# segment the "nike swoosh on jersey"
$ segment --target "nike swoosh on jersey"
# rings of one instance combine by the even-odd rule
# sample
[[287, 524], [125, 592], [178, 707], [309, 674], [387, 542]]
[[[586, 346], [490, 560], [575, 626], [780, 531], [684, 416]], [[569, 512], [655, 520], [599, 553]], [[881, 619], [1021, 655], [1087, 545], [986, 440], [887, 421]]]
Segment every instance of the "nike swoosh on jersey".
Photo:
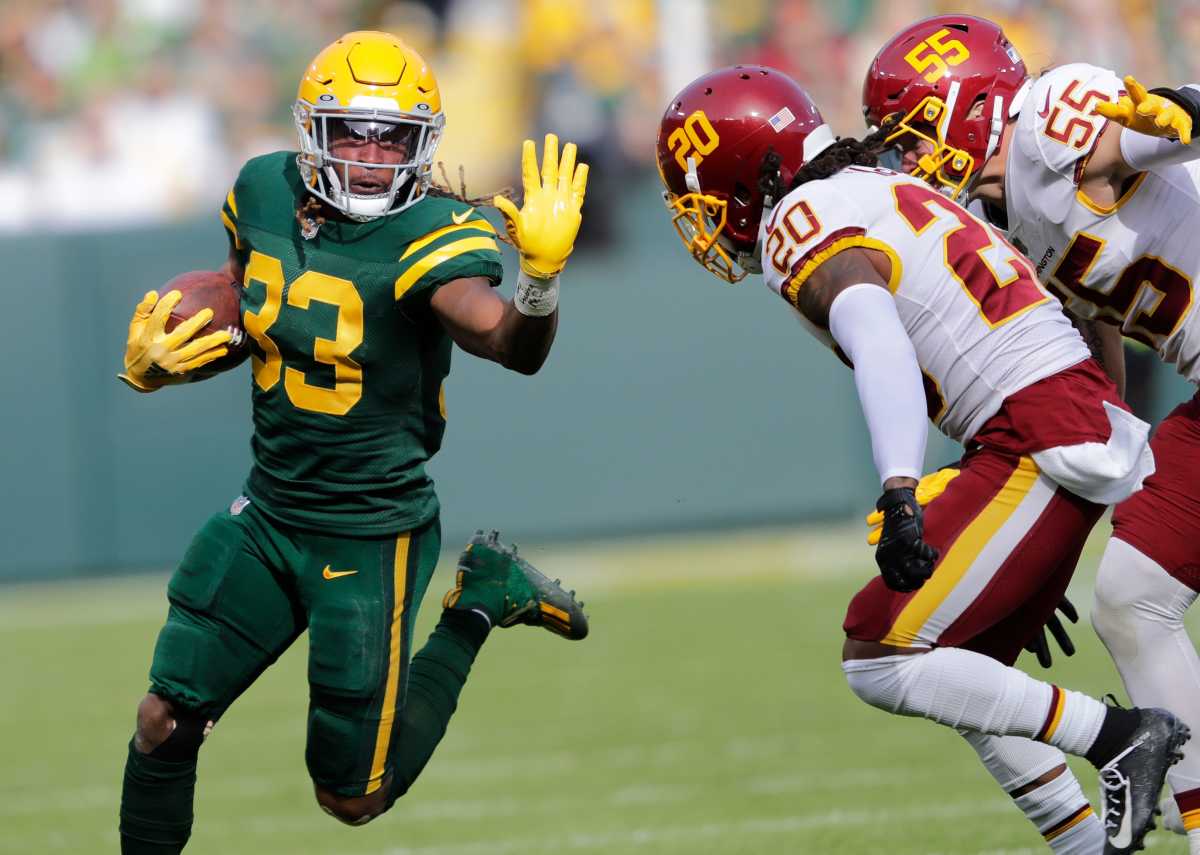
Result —
[[1037, 115], [1041, 118], [1045, 118], [1049, 115], [1050, 109], [1050, 98], [1051, 94], [1049, 89], [1046, 94], [1046, 100], [1043, 108]]
[[353, 575], [357, 573], [357, 570], [351, 570], [333, 571], [327, 563], [322, 572], [323, 579], [330, 580], [345, 576]]
[[451, 218], [456, 225], [460, 225], [465, 222], [470, 215], [476, 210], [472, 207], [460, 214], [451, 214]]

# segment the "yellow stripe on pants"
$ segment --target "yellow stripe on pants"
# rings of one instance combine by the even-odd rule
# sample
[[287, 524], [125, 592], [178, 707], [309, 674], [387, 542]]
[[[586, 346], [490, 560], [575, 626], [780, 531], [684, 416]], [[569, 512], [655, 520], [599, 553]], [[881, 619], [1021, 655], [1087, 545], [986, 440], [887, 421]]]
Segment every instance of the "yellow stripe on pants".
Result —
[[932, 576], [905, 606], [881, 643], [899, 647], [913, 646], [922, 628], [959, 583], [990, 541], [1005, 524], [1037, 482], [1040, 471], [1030, 457], [1022, 457], [1018, 465], [998, 492], [963, 531], [949, 548]]
[[390, 645], [386, 687], [376, 741], [370, 777], [364, 795], [368, 795], [378, 790], [383, 783], [395, 715], [401, 665], [404, 606], [406, 591], [408, 556], [410, 541], [410, 533], [405, 533], [396, 540], [394, 567], [394, 600], [393, 615], [390, 632]]

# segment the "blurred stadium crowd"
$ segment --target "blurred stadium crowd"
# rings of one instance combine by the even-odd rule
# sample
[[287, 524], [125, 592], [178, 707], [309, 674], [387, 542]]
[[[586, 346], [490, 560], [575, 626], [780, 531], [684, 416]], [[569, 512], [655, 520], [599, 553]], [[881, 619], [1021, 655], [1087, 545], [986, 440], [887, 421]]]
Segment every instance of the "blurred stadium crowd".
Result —
[[588, 239], [603, 241], [620, 178], [652, 170], [653, 140], [662, 106], [679, 85], [710, 67], [737, 62], [763, 63], [788, 71], [810, 90], [838, 134], [860, 134], [858, 99], [863, 71], [874, 52], [898, 28], [925, 15], [953, 10], [984, 14], [1003, 23], [1032, 71], [1076, 57], [1165, 84], [1200, 80], [1200, 60], [1187, 46], [1200, 43], [1200, 0], [1001, 0], [955, 3], [927, 0], [737, 0], [404, 0], [5, 0], [0, 34], [0, 231], [95, 229], [197, 216], [215, 208], [244, 159], [294, 144], [289, 110], [303, 65], [329, 40], [349, 29], [376, 28], [400, 33], [430, 60], [441, 85], [448, 128], [440, 155], [455, 186], [463, 163], [469, 192], [481, 195], [512, 182], [521, 138], [546, 128], [579, 142], [599, 179], [590, 190]]

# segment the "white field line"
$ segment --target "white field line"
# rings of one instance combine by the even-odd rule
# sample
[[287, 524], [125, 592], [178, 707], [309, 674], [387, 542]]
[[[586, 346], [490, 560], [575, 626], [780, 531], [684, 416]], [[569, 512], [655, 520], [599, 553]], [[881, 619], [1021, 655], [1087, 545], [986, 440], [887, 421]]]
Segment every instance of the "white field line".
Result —
[[[555, 852], [601, 849], [612, 852], [659, 844], [698, 841], [710, 843], [719, 839], [733, 837], [743, 839], [749, 835], [788, 835], [829, 827], [886, 823], [899, 829], [920, 822], [990, 816], [1012, 812], [1013, 808], [1005, 799], [946, 804], [894, 810], [838, 810], [785, 817], [765, 817], [682, 826], [644, 827], [617, 830], [585, 831], [554, 837], [523, 836], [515, 838], [368, 850], [361, 845], [339, 855], [506, 855], [510, 853]], [[248, 833], [268, 835], [301, 831], [311, 827], [328, 828], [333, 820], [323, 816], [306, 820], [290, 816], [261, 816], [228, 829], [228, 835], [243, 840]], [[42, 844], [52, 850], [77, 850], [72, 835], [52, 832]], [[105, 840], [116, 843], [115, 831], [104, 834]], [[447, 818], [462, 818], [460, 814], [438, 817], [443, 827]], [[521, 802], [523, 816], [528, 814], [528, 802]], [[209, 822], [216, 826], [220, 819], [211, 816]], [[403, 836], [403, 827], [398, 825], [397, 834]], [[397, 818], [411, 821], [409, 814]]]
[[346, 851], [340, 855], [505, 855], [509, 853], [550, 852], [599, 849], [620, 852], [655, 844], [713, 840], [731, 837], [742, 839], [749, 835], [788, 835], [816, 829], [848, 825], [889, 824], [898, 829], [920, 822], [987, 816], [1013, 811], [1013, 807], [1001, 798], [993, 801], [956, 803], [899, 810], [837, 810], [814, 814], [803, 814], [790, 817], [760, 818], [682, 826], [645, 827], [591, 832], [579, 832], [550, 838], [528, 835], [518, 838], [412, 847], [393, 847], [366, 854], [362, 848]]
[[[881, 767], [830, 772], [815, 770], [780, 776], [729, 777], [727, 787], [763, 794], [887, 788], [902, 774], [912, 780], [912, 773], [904, 767]], [[424, 800], [418, 790], [413, 796], [400, 802], [395, 811], [406, 821], [442, 821], [449, 818], [464, 820], [578, 809], [578, 800], [569, 798], [522, 800], [501, 797], [470, 800]], [[119, 780], [111, 784], [35, 793], [0, 792], [0, 817], [82, 812], [113, 808], [119, 799]], [[560, 770], [629, 767], [626, 756], [635, 756], [644, 750], [633, 746], [617, 749], [621, 757], [611, 764], [602, 761], [613, 752], [605, 752], [598, 761], [580, 759], [565, 766], [557, 764], [529, 766], [527, 755], [521, 755], [525, 764], [517, 764], [514, 758], [486, 758], [487, 774], [479, 775], [480, 763], [445, 764], [430, 769], [426, 777], [458, 781], [468, 778], [476, 783], [487, 777], [507, 781], [520, 777], [544, 779]], [[198, 785], [206, 802], [247, 801], [277, 797], [282, 788], [278, 777], [258, 776], [237, 776], [215, 780], [211, 771]], [[647, 783], [615, 789], [603, 800], [614, 805], [643, 805], [675, 803], [703, 795], [705, 789], [699, 786]], [[685, 760], [712, 748], [696, 742], [691, 751], [659, 756], [661, 760]], [[737, 756], [750, 761], [772, 752], [764, 745], [762, 750]], [[651, 764], [659, 767], [678, 768], [684, 764], [670, 761]], [[309, 795], [307, 779], [298, 781], [306, 801]], [[323, 826], [328, 820], [318, 814], [314, 825]]]
[[[664, 589], [678, 586], [741, 584], [748, 580], [812, 579], [841, 577], [851, 570], [860, 570], [865, 580], [873, 570], [870, 548], [865, 545], [865, 526], [854, 522], [831, 525], [623, 539], [611, 542], [523, 548], [521, 553], [551, 575], [564, 578], [586, 596], [596, 592]], [[0, 587], [0, 634], [32, 628], [99, 626], [160, 619], [166, 615], [166, 574], [151, 574], [113, 578], [22, 583]], [[457, 547], [443, 554], [434, 587], [445, 578], [457, 555]]]
[[[585, 597], [623, 591], [652, 591], [686, 587], [728, 587], [756, 581], [851, 579], [865, 583], [875, 571], [872, 550], [865, 543], [866, 526], [859, 519], [836, 523], [719, 532], [664, 535], [564, 545], [522, 547], [522, 553], [543, 571], [566, 580]], [[166, 574], [148, 575], [7, 585], [0, 588], [0, 635], [35, 628], [98, 626], [160, 620], [166, 615]], [[1072, 594], [1081, 610], [1090, 602], [1090, 584], [1110, 526], [1102, 522], [1092, 533]], [[443, 553], [430, 593], [446, 580], [458, 553], [456, 544]]]

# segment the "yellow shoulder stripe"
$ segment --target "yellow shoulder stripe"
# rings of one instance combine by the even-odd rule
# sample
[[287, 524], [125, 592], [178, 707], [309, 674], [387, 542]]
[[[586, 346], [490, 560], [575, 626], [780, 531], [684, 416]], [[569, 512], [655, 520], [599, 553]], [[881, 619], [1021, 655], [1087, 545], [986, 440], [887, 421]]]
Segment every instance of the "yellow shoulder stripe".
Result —
[[233, 237], [235, 242], [235, 246], [238, 250], [242, 248], [242, 242], [239, 236], [235, 225], [225, 211], [221, 209], [220, 214], [221, 218], [224, 225]]
[[234, 216], [237, 217], [238, 213], [234, 193], [232, 189], [231, 189], [227, 196], [226, 202]]
[[798, 295], [800, 288], [820, 265], [835, 255], [847, 249], [861, 247], [877, 250], [888, 256], [891, 264], [890, 276], [887, 284], [890, 292], [894, 294], [899, 286], [903, 272], [902, 263], [898, 254], [893, 248], [881, 241], [861, 235], [853, 235], [835, 241], [808, 259], [799, 270], [784, 285], [784, 296], [792, 305], [797, 305]]
[[458, 240], [441, 247], [417, 261], [395, 280], [395, 299], [399, 299], [419, 280], [432, 269], [453, 258], [471, 251], [488, 249], [498, 252], [498, 247], [493, 237], [477, 236]]
[[437, 230], [411, 243], [399, 260], [403, 261], [429, 244], [446, 235], [457, 231], [470, 230], [482, 231], [492, 234], [496, 233], [494, 228], [486, 219], [478, 219], [468, 222], [447, 226]]

